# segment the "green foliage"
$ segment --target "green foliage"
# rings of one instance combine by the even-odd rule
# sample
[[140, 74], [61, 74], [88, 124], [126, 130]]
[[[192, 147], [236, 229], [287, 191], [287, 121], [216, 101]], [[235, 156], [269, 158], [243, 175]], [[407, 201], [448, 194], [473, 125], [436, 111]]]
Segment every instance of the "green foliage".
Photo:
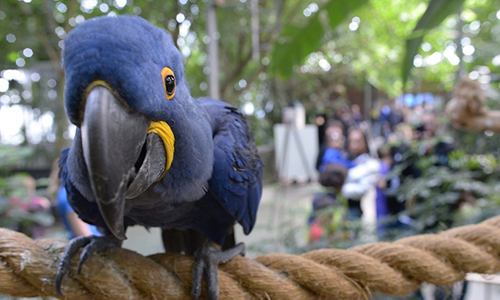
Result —
[[[469, 72], [479, 65], [487, 65], [491, 70], [499, 68], [492, 65], [491, 59], [498, 54], [492, 40], [498, 42], [500, 36], [497, 32], [498, 17], [495, 16], [497, 9], [493, 0], [462, 0], [454, 1], [434, 0], [427, 3], [419, 0], [398, 1], [390, 0], [380, 0], [363, 3], [353, 2], [355, 7], [349, 7], [350, 1], [326, 1], [313, 16], [297, 18], [291, 23], [295, 31], [289, 31], [285, 29], [275, 44], [271, 62], [272, 70], [284, 78], [298, 77], [302, 76], [294, 66], [307, 66], [306, 71], [300, 68], [301, 73], [311, 73], [311, 77], [317, 77], [324, 73], [331, 78], [335, 74], [343, 74], [345, 82], [349, 80], [345, 77], [361, 78], [365, 77], [375, 86], [390, 97], [398, 96], [403, 90], [403, 85], [414, 92], [437, 92], [450, 91], [455, 83], [460, 60]], [[457, 34], [470, 39], [476, 50], [473, 56], [463, 56], [460, 48], [466, 46], [467, 40], [457, 40]], [[347, 19], [353, 16], [358, 17], [359, 28], [347, 30]], [[331, 70], [322, 70], [316, 67], [322, 57], [331, 65]], [[422, 62], [417, 69], [411, 72], [416, 54]], [[469, 25], [480, 21], [480, 30], [473, 31], [469, 30]], [[464, 4], [464, 12], [459, 20], [455, 17], [458, 8]], [[319, 45], [317, 49], [310, 52], [303, 49], [308, 45]], [[342, 6], [348, 10], [333, 9], [334, 5]], [[319, 59], [310, 59], [312, 55], [321, 57]], [[431, 55], [435, 56], [432, 61], [427, 61]], [[332, 20], [338, 20], [339, 23], [330, 24]], [[332, 17], [334, 12], [338, 12], [337, 17]], [[425, 49], [420, 50], [423, 41]], [[409, 81], [410, 73], [414, 74]]]
[[421, 44], [424, 36], [430, 30], [440, 25], [446, 18], [452, 14], [457, 13], [458, 9], [463, 4], [464, 0], [456, 0], [452, 1], [446, 0], [431, 0], [425, 12], [416, 25], [410, 37], [406, 41], [406, 49], [402, 64], [403, 90], [405, 86], [412, 68], [415, 55], [416, 55]]
[[12, 175], [8, 172], [13, 168], [20, 165], [22, 161], [28, 158], [34, 154], [33, 149], [29, 147], [16, 147], [9, 145], [0, 144], [0, 159], [3, 163], [0, 166], [0, 227], [8, 228], [21, 231], [26, 234], [33, 237], [37, 226], [46, 227], [52, 226], [55, 220], [49, 209], [51, 204], [46, 198], [38, 197], [35, 193], [36, 186], [31, 186], [33, 179], [26, 174], [16, 174]]
[[18, 165], [21, 161], [30, 157], [34, 154], [34, 149], [30, 147], [15, 147], [11, 145], [1, 144], [0, 142], [0, 161], [2, 162], [0, 165], [0, 175], [4, 173], [14, 166]]
[[395, 97], [401, 93], [402, 85], [400, 70], [401, 57], [404, 51], [404, 42], [417, 20], [418, 15], [425, 9], [421, 1], [404, 1], [380, 0], [371, 2], [357, 11], [360, 21], [358, 30], [352, 31], [344, 25], [336, 30], [334, 38], [335, 42], [335, 49], [328, 47], [326, 51], [334, 50], [336, 54], [342, 55], [342, 60], [335, 66], [344, 64], [350, 68], [350, 75], [365, 78], [372, 84], [390, 97]]
[[[447, 155], [447, 164], [439, 163], [442, 159], [433, 153], [425, 153], [421, 151], [422, 147], [433, 148], [437, 142], [443, 142], [439, 137], [430, 141], [416, 142], [406, 155], [406, 159], [415, 163], [422, 174], [416, 178], [406, 177], [398, 192], [398, 199], [406, 202], [407, 210], [402, 213], [411, 216], [414, 220], [412, 224], [414, 232], [418, 233], [439, 231], [458, 224], [477, 222], [498, 210], [499, 199], [498, 192], [500, 187], [498, 183], [500, 179], [499, 171], [500, 159], [491, 154], [467, 154], [462, 150], [456, 150]], [[401, 169], [395, 169], [390, 176], [397, 175], [401, 176]], [[478, 208], [471, 211], [471, 207]]]
[[27, 174], [19, 174], [5, 178], [0, 178], [0, 227], [8, 228], [20, 231], [34, 238], [36, 226], [47, 227], [53, 225], [55, 220], [50, 211], [50, 203], [48, 199], [37, 196], [27, 188], [26, 183], [30, 178]]
[[290, 77], [292, 75], [294, 66], [300, 64], [305, 58], [309, 54], [319, 48], [319, 46], [324, 34], [323, 26], [319, 20], [317, 13], [305, 27], [299, 27], [292, 25], [286, 25], [283, 31], [282, 36], [275, 45], [272, 55], [272, 68], [284, 78]]
[[333, 29], [343, 22], [353, 11], [362, 6], [366, 4], [369, 0], [355, 0], [351, 1], [329, 1], [325, 4], [324, 8], [327, 12], [330, 26]]
[[[304, 26], [290, 25], [286, 25], [280, 37], [274, 45], [274, 50], [272, 54], [272, 70], [284, 78], [289, 78], [293, 72], [293, 67], [302, 63], [307, 56], [318, 49], [324, 37], [325, 32], [321, 20], [321, 14], [318, 12], [309, 18], [308, 23]], [[327, 12], [330, 29], [334, 29], [340, 24], [355, 10], [369, 1], [363, 0], [341, 1], [331, 0], [324, 4], [322, 10]]]

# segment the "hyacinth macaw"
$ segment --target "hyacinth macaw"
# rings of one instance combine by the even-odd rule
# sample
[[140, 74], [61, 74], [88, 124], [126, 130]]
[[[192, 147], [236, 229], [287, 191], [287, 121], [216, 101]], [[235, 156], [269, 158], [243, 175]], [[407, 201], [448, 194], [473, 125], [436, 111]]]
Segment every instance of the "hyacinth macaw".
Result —
[[104, 236], [78, 237], [70, 241], [60, 262], [56, 282], [56, 289], [60, 294], [63, 277], [68, 274], [71, 258], [83, 247], [78, 270], [97, 251], [109, 246], [121, 246], [127, 227], [134, 225], [165, 228], [166, 250], [195, 254], [196, 260], [193, 270], [193, 297], [200, 297], [202, 277], [206, 280], [209, 299], [216, 299], [218, 294], [217, 265], [245, 252], [243, 243], [220, 248], [231, 234], [234, 223], [239, 222], [247, 235], [253, 228], [262, 189], [262, 165], [248, 123], [239, 110], [224, 102], [207, 98], [195, 99], [190, 95], [180, 54], [168, 33], [137, 16], [101, 17], [86, 21], [71, 31], [64, 41], [63, 60], [62, 64], [65, 71], [65, 107], [68, 118], [77, 128], [74, 140], [70, 148], [63, 151], [60, 163], [62, 181], [68, 192], [68, 201], [81, 219], [100, 228]]

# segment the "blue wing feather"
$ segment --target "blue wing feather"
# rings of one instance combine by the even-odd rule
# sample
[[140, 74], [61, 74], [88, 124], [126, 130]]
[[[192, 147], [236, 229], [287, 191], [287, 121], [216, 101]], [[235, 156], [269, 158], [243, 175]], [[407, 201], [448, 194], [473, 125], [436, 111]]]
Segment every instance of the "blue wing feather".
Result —
[[214, 167], [212, 177], [209, 182], [209, 191], [222, 205], [243, 227], [247, 235], [252, 229], [256, 220], [256, 214], [262, 191], [262, 165], [248, 122], [239, 110], [224, 102], [202, 97], [198, 102], [200, 106], [206, 113], [207, 118], [212, 126], [214, 145]]

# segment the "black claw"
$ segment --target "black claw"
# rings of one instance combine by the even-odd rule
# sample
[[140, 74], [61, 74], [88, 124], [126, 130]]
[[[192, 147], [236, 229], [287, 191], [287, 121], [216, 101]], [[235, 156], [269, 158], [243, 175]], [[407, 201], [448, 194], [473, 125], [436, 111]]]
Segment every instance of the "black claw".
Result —
[[[192, 294], [194, 299], [197, 300], [201, 296], [202, 280], [202, 276], [205, 265], [205, 264], [204, 260], [200, 259], [196, 259], [196, 260], [193, 267], [192, 274]], [[196, 253], [196, 257], [199, 257], [201, 250], [201, 249]]]
[[210, 263], [206, 266], [208, 267], [205, 271], [207, 286], [208, 299], [211, 300], [217, 300], [219, 292], [218, 277], [218, 269], [216, 265], [212, 263]]
[[55, 283], [55, 289], [58, 294], [62, 295], [61, 287], [62, 281], [65, 275], [69, 273], [71, 261], [74, 256], [78, 250], [87, 245], [90, 241], [90, 237], [78, 237], [69, 241], [65, 249], [58, 267]]
[[95, 245], [95, 243], [91, 242], [83, 249], [81, 254], [80, 257], [77, 269], [78, 274], [80, 274], [84, 263], [89, 260], [92, 255], [95, 251], [93, 245]]
[[217, 249], [213, 243], [209, 242], [197, 251], [195, 255], [196, 259], [192, 272], [192, 294], [195, 300], [199, 298], [201, 294], [202, 284], [202, 280], [204, 276], [207, 286], [207, 294], [209, 300], [217, 300], [219, 292], [218, 275], [218, 265], [221, 263], [225, 263], [238, 255], [244, 255], [245, 251], [245, 244], [240, 243], [233, 247], [224, 251]]
[[122, 242], [112, 236], [105, 236], [101, 237], [91, 236], [86, 236], [84, 237], [78, 237], [71, 240], [66, 247], [58, 267], [55, 283], [55, 288], [58, 294], [62, 295], [61, 288], [62, 280], [70, 271], [71, 260], [80, 249], [83, 248], [79, 261], [77, 270], [80, 275], [84, 263], [89, 260], [94, 253], [98, 252], [107, 247], [116, 246], [120, 246]]
[[222, 263], [226, 263], [238, 255], [244, 256], [245, 254], [245, 244], [243, 243], [239, 243], [233, 247], [226, 250], [218, 253], [218, 258], [221, 264]]
[[58, 294], [62, 296], [63, 295], [61, 289], [61, 285], [63, 277], [68, 273], [66, 270], [66, 272], [59, 270], [61, 269], [61, 265], [60, 263], [58, 270], [55, 281], [55, 289]]

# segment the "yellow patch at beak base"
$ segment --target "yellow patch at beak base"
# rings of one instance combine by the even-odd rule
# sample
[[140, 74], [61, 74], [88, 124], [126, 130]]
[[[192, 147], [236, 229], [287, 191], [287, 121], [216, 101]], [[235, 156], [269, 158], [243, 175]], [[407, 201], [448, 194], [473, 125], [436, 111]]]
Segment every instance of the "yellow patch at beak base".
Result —
[[150, 126], [148, 130], [148, 133], [154, 132], [160, 136], [163, 142], [165, 148], [166, 154], [166, 163], [165, 170], [161, 176], [158, 180], [162, 178], [169, 169], [172, 163], [174, 154], [174, 150], [175, 138], [173, 133], [170, 127], [166, 122], [162, 121], [152, 121]]

